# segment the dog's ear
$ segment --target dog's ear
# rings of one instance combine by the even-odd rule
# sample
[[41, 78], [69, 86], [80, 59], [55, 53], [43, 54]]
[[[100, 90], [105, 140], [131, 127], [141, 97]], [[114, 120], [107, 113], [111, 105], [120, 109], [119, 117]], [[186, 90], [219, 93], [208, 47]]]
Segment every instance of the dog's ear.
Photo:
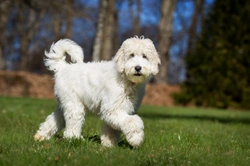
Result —
[[118, 72], [123, 72], [125, 68], [125, 61], [124, 57], [125, 59], [123, 47], [120, 47], [114, 58], [115, 63], [116, 61], [117, 67]]
[[154, 51], [154, 53], [152, 54], [154, 54], [152, 58], [152, 65], [151, 63], [152, 67], [151, 65], [152, 74], [155, 75], [159, 72], [159, 66], [161, 63], [161, 61], [158, 53], [156, 52], [158, 51]]
[[152, 56], [151, 68], [151, 72], [154, 76], [155, 75], [159, 72], [159, 66], [161, 63], [161, 62], [158, 52], [157, 52], [152, 40], [148, 39], [144, 39], [145, 42], [147, 46], [150, 50], [150, 53]]

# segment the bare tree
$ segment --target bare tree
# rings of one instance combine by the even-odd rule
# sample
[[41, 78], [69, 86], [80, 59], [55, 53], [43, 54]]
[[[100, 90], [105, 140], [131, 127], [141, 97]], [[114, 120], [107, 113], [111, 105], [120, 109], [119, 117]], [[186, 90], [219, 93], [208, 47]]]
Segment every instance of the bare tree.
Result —
[[158, 49], [161, 59], [162, 64], [160, 66], [160, 70], [158, 74], [155, 78], [156, 83], [160, 84], [163, 83], [167, 83], [168, 79], [167, 77], [169, 61], [169, 50], [171, 45], [172, 31], [173, 20], [173, 16], [175, 9], [176, 0], [162, 0], [161, 11], [161, 16], [159, 24], [159, 30]]
[[112, 56], [113, 51], [113, 47], [114, 31], [115, 33], [117, 27], [115, 27], [117, 20], [117, 12], [115, 8], [115, 0], [101, 0], [99, 1], [100, 3], [99, 12], [97, 30], [94, 45], [93, 55], [93, 59], [94, 61], [105, 60], [109, 60]]
[[[51, 11], [51, 15], [53, 15], [53, 29], [57, 40], [61, 38], [72, 38], [72, 19], [75, 17], [73, 5], [74, 4], [74, 0], [66, 0], [62, 2], [60, 1], [52, 1], [50, 5], [53, 11]], [[66, 30], [62, 31], [62, 26], [66, 27], [64, 29]]]
[[17, 9], [17, 30], [19, 35], [20, 41], [20, 55], [21, 59], [20, 68], [22, 70], [28, 70], [29, 56], [29, 47], [32, 39], [34, 35], [38, 32], [39, 24], [39, 23], [41, 19], [44, 15], [46, 10], [42, 7], [38, 13], [31, 3], [31, 1], [21, 1], [15, 0], [15, 5]]

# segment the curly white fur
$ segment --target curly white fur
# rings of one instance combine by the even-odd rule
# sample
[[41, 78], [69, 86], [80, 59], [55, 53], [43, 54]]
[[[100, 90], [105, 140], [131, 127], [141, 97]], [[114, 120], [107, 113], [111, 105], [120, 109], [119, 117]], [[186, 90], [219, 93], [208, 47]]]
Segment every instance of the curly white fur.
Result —
[[[47, 117], [44, 123], [41, 124], [39, 129], [33, 137], [38, 140], [50, 139], [55, 133], [65, 128], [64, 135], [65, 138], [81, 138], [81, 131], [85, 118], [86, 111], [91, 111], [99, 115], [104, 122], [101, 138], [101, 141], [104, 146], [112, 146], [116, 144], [119, 139], [120, 131], [123, 132], [129, 144], [134, 147], [138, 147], [142, 144], [144, 137], [144, 126], [143, 122], [139, 116], [134, 114], [139, 107], [143, 98], [145, 89], [145, 85], [151, 76], [157, 74], [160, 61], [158, 54], [151, 40], [142, 38], [134, 37], [124, 41], [114, 58], [110, 61], [87, 63], [83, 63], [83, 53], [82, 48], [72, 41], [67, 39], [60, 40], [51, 46], [50, 51], [45, 53], [47, 59], [45, 59], [45, 65], [55, 73], [55, 93], [58, 104], [57, 110]], [[65, 53], [70, 54], [72, 64], [65, 62]]]

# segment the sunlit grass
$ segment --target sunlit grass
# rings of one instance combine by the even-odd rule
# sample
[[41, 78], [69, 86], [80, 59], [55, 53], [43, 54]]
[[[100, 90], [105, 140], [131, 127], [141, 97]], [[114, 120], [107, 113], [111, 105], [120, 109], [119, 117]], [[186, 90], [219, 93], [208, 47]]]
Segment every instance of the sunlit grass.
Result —
[[83, 128], [84, 141], [80, 140], [66, 140], [62, 138], [62, 133], [57, 134], [54, 138], [48, 141], [40, 142], [35, 142], [32, 137], [38, 128], [38, 125], [45, 120], [46, 116], [52, 112], [55, 108], [56, 104], [54, 100], [44, 100], [25, 98], [18, 98], [0, 97], [0, 165], [86, 165], [105, 165], [109, 166], [114, 165], [139, 165], [143, 166], [150, 165], [215, 165], [240, 165], [242, 166], [250, 164], [250, 112], [229, 111], [213, 109], [193, 108], [169, 107], [142, 106], [138, 113], [143, 119], [145, 126], [145, 141], [142, 147], [138, 149], [131, 149], [123, 137], [118, 147], [110, 148], [105, 148], [101, 146], [99, 137], [102, 123], [99, 118], [91, 114], [87, 115], [86, 122]]

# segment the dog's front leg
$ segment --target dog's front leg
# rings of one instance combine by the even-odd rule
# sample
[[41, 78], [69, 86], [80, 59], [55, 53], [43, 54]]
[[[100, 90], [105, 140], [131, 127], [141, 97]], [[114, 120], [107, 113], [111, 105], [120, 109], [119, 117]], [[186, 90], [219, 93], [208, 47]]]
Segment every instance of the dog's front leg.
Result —
[[114, 111], [116, 112], [109, 113], [108, 116], [102, 117], [103, 120], [114, 129], [122, 131], [125, 135], [126, 139], [130, 145], [134, 147], [138, 147], [143, 143], [144, 137], [144, 130], [143, 132], [144, 126], [143, 122], [141, 119], [138, 115], [130, 115], [125, 112], [121, 111]]
[[129, 115], [129, 116], [125, 118], [122, 127], [122, 131], [125, 135], [126, 139], [131, 146], [135, 147], [135, 148], [140, 146], [143, 142], [144, 138], [144, 130], [143, 132], [144, 126], [143, 121], [141, 119], [138, 115]]

